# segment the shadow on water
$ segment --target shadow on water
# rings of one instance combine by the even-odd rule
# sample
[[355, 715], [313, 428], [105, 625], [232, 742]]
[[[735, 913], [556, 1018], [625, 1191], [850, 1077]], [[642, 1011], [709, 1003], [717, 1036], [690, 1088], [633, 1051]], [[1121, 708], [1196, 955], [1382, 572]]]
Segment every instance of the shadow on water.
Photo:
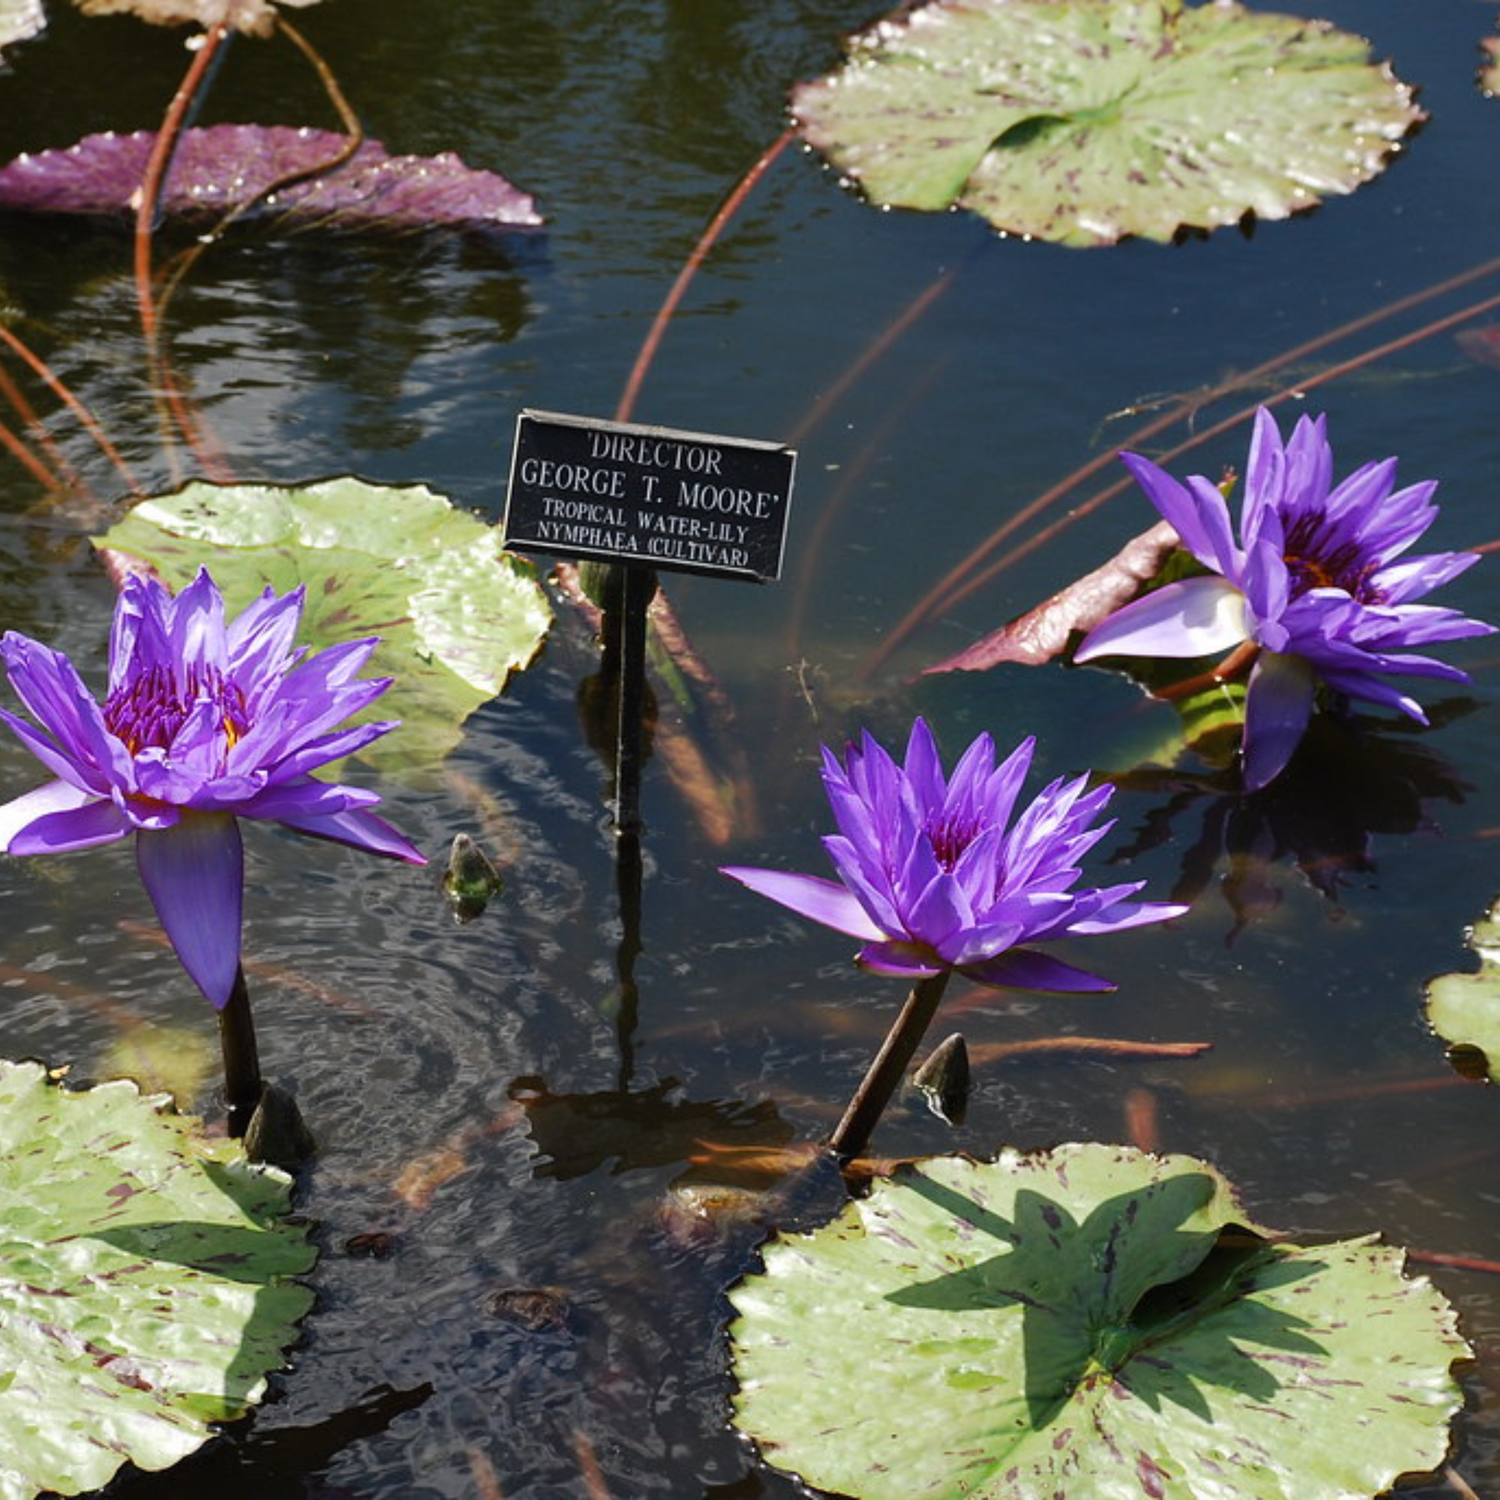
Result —
[[[1027, 1415], [1033, 1430], [1045, 1428], [1081, 1389], [1088, 1392], [1098, 1380], [1115, 1380], [1154, 1409], [1170, 1400], [1211, 1421], [1213, 1414], [1204, 1392], [1217, 1386], [1266, 1402], [1280, 1386], [1273, 1374], [1239, 1349], [1227, 1334], [1195, 1322], [1236, 1295], [1238, 1274], [1262, 1259], [1266, 1242], [1239, 1233], [1239, 1245], [1225, 1244], [1218, 1233], [1182, 1227], [1216, 1195], [1214, 1179], [1189, 1172], [1140, 1192], [1127, 1192], [1099, 1204], [1080, 1224], [1064, 1206], [1029, 1188], [1019, 1192], [1009, 1219], [918, 1173], [907, 1179], [911, 1190], [1009, 1248], [957, 1271], [886, 1294], [893, 1304], [950, 1313], [1021, 1309]], [[1314, 1355], [1321, 1347], [1301, 1333], [1302, 1320], [1253, 1304], [1236, 1319], [1233, 1337], [1291, 1352]], [[1156, 1360], [1150, 1350], [1191, 1321], [1195, 1336], [1189, 1353]], [[1258, 1271], [1261, 1285], [1302, 1279], [1320, 1269], [1316, 1261]]]

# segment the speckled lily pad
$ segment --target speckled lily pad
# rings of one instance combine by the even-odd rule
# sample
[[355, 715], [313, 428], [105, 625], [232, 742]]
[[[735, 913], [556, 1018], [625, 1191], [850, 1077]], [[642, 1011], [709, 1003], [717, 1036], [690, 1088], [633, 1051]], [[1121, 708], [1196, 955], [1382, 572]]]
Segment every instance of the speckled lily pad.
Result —
[[793, 91], [792, 108], [805, 137], [876, 203], [921, 209], [969, 208], [1006, 232], [1079, 246], [1110, 244], [1130, 234], [1167, 241], [1182, 227], [1210, 229], [1253, 215], [1276, 220], [1378, 175], [1396, 144], [1422, 116], [1409, 89], [1384, 66], [1371, 65], [1367, 42], [1320, 22], [1254, 11], [1229, 2], [1188, 6], [1181, 0], [935, 0], [853, 37], [842, 69]]
[[778, 1236], [764, 1250], [764, 1267], [732, 1290], [736, 1425], [756, 1440], [766, 1458], [822, 1489], [867, 1500], [1026, 1500], [1056, 1495], [1165, 1500], [1344, 1500], [1383, 1493], [1399, 1474], [1440, 1465], [1460, 1396], [1449, 1366], [1468, 1352], [1451, 1309], [1427, 1280], [1403, 1275], [1403, 1253], [1366, 1237], [1300, 1249], [1253, 1233], [1228, 1183], [1205, 1162], [1086, 1143], [1030, 1155], [1007, 1151], [992, 1163], [940, 1157], [901, 1170], [816, 1233]]
[[286, 1224], [290, 1181], [281, 1171], [249, 1164], [239, 1143], [204, 1138], [196, 1120], [173, 1113], [167, 1096], [143, 1097], [132, 1082], [115, 1081], [77, 1092], [59, 1086], [39, 1064], [0, 1062], [0, 1500], [29, 1500], [43, 1490], [69, 1496], [100, 1487], [128, 1460], [147, 1470], [164, 1469], [202, 1446], [218, 1423], [239, 1418], [265, 1395], [267, 1372], [278, 1368], [313, 1295], [290, 1278], [310, 1268], [315, 1255], [303, 1228]]

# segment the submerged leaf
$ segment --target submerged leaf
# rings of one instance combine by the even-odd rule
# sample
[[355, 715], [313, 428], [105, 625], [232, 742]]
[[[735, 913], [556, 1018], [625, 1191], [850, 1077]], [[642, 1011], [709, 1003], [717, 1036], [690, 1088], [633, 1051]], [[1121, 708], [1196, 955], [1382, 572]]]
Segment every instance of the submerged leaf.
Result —
[[1275, 220], [1371, 179], [1422, 113], [1387, 66], [1371, 66], [1366, 42], [1320, 22], [1250, 11], [1230, 2], [1185, 7], [1181, 0], [934, 0], [853, 37], [843, 69], [794, 90], [791, 106], [806, 138], [879, 204], [932, 210], [956, 206], [975, 210], [1003, 231], [1079, 246], [1110, 244], [1130, 234], [1166, 241], [1183, 227], [1207, 229], [1238, 222], [1248, 213]]
[[1436, 977], [1428, 982], [1426, 1011], [1430, 1025], [1454, 1050], [1454, 1063], [1467, 1073], [1464, 1056], [1479, 1055], [1485, 1075], [1492, 1081], [1500, 1081], [1500, 901], [1496, 901], [1484, 918], [1471, 927], [1466, 940], [1481, 962], [1478, 972], [1456, 972]]
[[895, 1174], [814, 1234], [773, 1237], [763, 1267], [732, 1290], [736, 1422], [773, 1462], [822, 1489], [867, 1500], [1027, 1500], [1042, 1496], [1147, 1496], [1162, 1500], [1287, 1500], [1383, 1493], [1400, 1474], [1441, 1464], [1460, 1395], [1449, 1366], [1469, 1353], [1450, 1307], [1426, 1280], [1403, 1276], [1403, 1253], [1366, 1237], [1301, 1249], [1237, 1229], [1247, 1221], [1227, 1182], [1205, 1162], [1089, 1143], [1031, 1155], [1006, 1150], [993, 1164], [938, 1157]]
[[[331, 171], [316, 172], [348, 143], [341, 134], [304, 128], [227, 124], [183, 130], [160, 200], [160, 212], [190, 229], [215, 225], [229, 211], [254, 203], [246, 217], [290, 230], [309, 229], [412, 231], [428, 228], [524, 228], [542, 224], [532, 199], [496, 173], [469, 168], [455, 155], [391, 157], [378, 141], [364, 140], [350, 159]], [[153, 131], [121, 136], [111, 132], [87, 136], [71, 147], [21, 155], [0, 168], [0, 210], [81, 215], [134, 222], [134, 204], [155, 139]], [[314, 174], [257, 199], [278, 181], [301, 172]]]
[[45, 27], [45, 18], [40, 0], [0, 0], [0, 50], [40, 32]]
[[142, 1097], [134, 1084], [120, 1080], [75, 1093], [56, 1084], [39, 1064], [0, 1062], [0, 1498], [24, 1500], [44, 1490], [70, 1495], [103, 1486], [127, 1460], [146, 1470], [166, 1469], [213, 1437], [215, 1423], [236, 1419], [263, 1398], [267, 1372], [278, 1368], [313, 1295], [289, 1278], [309, 1269], [315, 1257], [303, 1227], [288, 1226], [289, 1181], [283, 1173], [250, 1165], [238, 1143], [203, 1138], [197, 1120], [172, 1113], [166, 1097]]
[[501, 692], [510, 673], [530, 663], [550, 626], [551, 610], [530, 565], [503, 550], [498, 531], [423, 486], [385, 487], [346, 477], [298, 487], [188, 485], [171, 495], [144, 500], [95, 544], [135, 556], [158, 571], [171, 588], [181, 587], [206, 565], [233, 612], [244, 608], [268, 585], [281, 594], [301, 584], [308, 590], [299, 641], [316, 649], [361, 637], [380, 637], [368, 674], [393, 677], [393, 685], [363, 717], [401, 720], [401, 727], [359, 754], [379, 766], [432, 762], [454, 748], [468, 714]]
[[[1486, 324], [1478, 327], [1459, 330], [1454, 336], [1454, 341], [1462, 352], [1477, 363], [1500, 368], [1500, 324]], [[1496, 46], [1500, 49], [1500, 38], [1496, 38]]]
[[319, 0], [273, 0], [72, 0], [76, 7], [86, 15], [129, 14], [156, 25], [197, 24], [206, 29], [218, 25], [247, 34], [266, 36], [274, 26], [276, 8], [301, 8], [314, 4]]

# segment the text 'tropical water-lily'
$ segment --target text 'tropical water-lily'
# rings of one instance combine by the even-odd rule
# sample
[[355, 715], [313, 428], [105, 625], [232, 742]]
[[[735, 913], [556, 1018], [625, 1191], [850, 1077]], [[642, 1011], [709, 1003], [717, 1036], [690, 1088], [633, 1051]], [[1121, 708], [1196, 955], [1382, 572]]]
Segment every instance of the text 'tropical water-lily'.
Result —
[[1308, 725], [1319, 682], [1335, 693], [1397, 708], [1426, 724], [1420, 704], [1386, 679], [1393, 675], [1467, 682], [1466, 672], [1418, 652], [1434, 643], [1489, 633], [1495, 628], [1452, 609], [1414, 603], [1479, 560], [1469, 552], [1405, 556], [1437, 516], [1434, 480], [1396, 489], [1396, 459], [1365, 463], [1336, 485], [1324, 417], [1300, 418], [1285, 446], [1274, 418], [1263, 408], [1257, 412], [1245, 476], [1237, 541], [1222, 491], [1202, 475], [1190, 476], [1185, 486], [1140, 455], [1121, 453], [1122, 460], [1187, 549], [1210, 574], [1169, 583], [1118, 610], [1089, 633], [1073, 658], [1080, 662], [1104, 656], [1195, 658], [1246, 647], [1255, 654], [1247, 687], [1242, 753], [1244, 784], [1249, 791], [1264, 787], [1284, 769]]
[[1112, 827], [1094, 823], [1114, 791], [1108, 784], [1089, 790], [1087, 776], [1054, 781], [1012, 818], [1033, 755], [1034, 740], [1029, 738], [997, 766], [994, 741], [981, 733], [946, 778], [930, 727], [919, 717], [911, 731], [902, 766], [867, 732], [841, 760], [824, 748], [823, 778], [840, 832], [823, 840], [840, 880], [736, 866], [722, 871], [751, 889], [864, 943], [857, 961], [875, 972], [918, 979], [954, 970], [984, 984], [1049, 991], [1107, 991], [1112, 983], [1029, 946], [1046, 940], [1118, 931], [1180, 915], [1184, 906], [1129, 901], [1145, 882], [1075, 890], [1080, 860]]
[[385, 691], [389, 679], [356, 679], [377, 642], [371, 639], [338, 644], [312, 656], [294, 646], [304, 601], [301, 588], [279, 598], [269, 589], [231, 622], [210, 574], [203, 571], [175, 598], [154, 579], [130, 578], [121, 591], [112, 623], [107, 693], [101, 707], [67, 656], [14, 631], [0, 639], [0, 656], [17, 694], [40, 728], [1, 708], [2, 720], [56, 779], [0, 807], [0, 849], [15, 855], [50, 854], [93, 847], [134, 835], [139, 872], [161, 921], [187, 972], [217, 1009], [227, 1004], [240, 964], [243, 852], [237, 818], [268, 819], [300, 832], [418, 864], [426, 861], [413, 845], [368, 809], [380, 798], [368, 790], [318, 781], [309, 772], [357, 750], [396, 726], [391, 721], [336, 727]]

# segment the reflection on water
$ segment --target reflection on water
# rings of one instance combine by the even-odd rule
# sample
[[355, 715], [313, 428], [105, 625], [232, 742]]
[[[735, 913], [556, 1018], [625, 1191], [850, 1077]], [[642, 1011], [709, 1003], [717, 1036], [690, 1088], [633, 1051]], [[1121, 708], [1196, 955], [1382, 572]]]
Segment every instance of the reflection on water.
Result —
[[[1274, 912], [1282, 900], [1274, 867], [1289, 860], [1313, 889], [1332, 902], [1355, 877], [1375, 875], [1374, 834], [1439, 833], [1428, 806], [1438, 801], [1460, 806], [1473, 788], [1446, 757], [1400, 722], [1326, 714], [1315, 717], [1287, 771], [1260, 793], [1240, 795], [1238, 766], [1211, 773], [1145, 768], [1117, 776], [1120, 788], [1166, 796], [1145, 814], [1137, 838], [1114, 853], [1113, 862], [1126, 864], [1175, 840], [1178, 820], [1198, 816], [1198, 834], [1181, 855], [1181, 871], [1170, 893], [1174, 901], [1196, 903], [1221, 867], [1220, 891], [1236, 918], [1225, 942], [1232, 942], [1247, 925]], [[1451, 702], [1432, 711], [1433, 722], [1448, 723], [1473, 710], [1473, 702]]]
[[[1012, 513], [1096, 452], [1102, 419], [1154, 393], [1195, 388], [1495, 254], [1500, 205], [1473, 186], [1500, 119], [1469, 83], [1482, 16], [1466, 5], [1330, 0], [1319, 11], [1368, 34], [1422, 90], [1435, 122], [1380, 182], [1307, 218], [1187, 245], [1084, 254], [998, 241], [964, 217], [873, 213], [797, 150], [781, 157], [695, 281], [643, 389], [640, 420], [803, 441], [785, 585], [673, 580], [672, 600], [738, 718], [725, 747], [694, 700], [657, 684], [663, 723], [708, 765], [744, 770], [756, 817], [713, 821], [660, 731], [646, 777], [638, 914], [607, 824], [604, 769], [579, 726], [576, 699], [599, 665], [589, 625], [566, 612], [538, 665], [471, 720], [465, 743], [442, 769], [380, 790], [437, 862], [460, 831], [490, 852], [506, 886], [473, 923], [454, 924], [435, 873], [365, 867], [339, 849], [271, 835], [250, 841], [246, 935], [267, 1074], [294, 1090], [323, 1147], [301, 1184], [320, 1247], [318, 1302], [276, 1402], [175, 1474], [122, 1481], [120, 1496], [424, 1497], [789, 1497], [800, 1492], [728, 1432], [722, 1291], [749, 1261], [764, 1223], [810, 1213], [799, 1183], [752, 1201], [693, 1162], [717, 1146], [779, 1149], [826, 1135], [901, 999], [900, 986], [855, 971], [843, 940], [755, 903], [714, 872], [724, 862], [816, 869], [827, 820], [816, 751], [864, 725], [891, 741], [923, 711], [950, 751], [986, 728], [1007, 743], [1036, 731], [1041, 775], [1132, 765], [1158, 751], [1162, 723], [1123, 680], [1046, 669], [903, 681], [1054, 591], [1150, 521], [1125, 497], [1035, 549], [935, 620], [871, 685], [850, 680], [890, 622]], [[206, 253], [174, 300], [168, 334], [176, 368], [243, 477], [294, 480], [340, 472], [429, 485], [495, 516], [517, 408], [610, 414], [655, 308], [716, 204], [781, 129], [785, 85], [827, 65], [871, 8], [844, 0], [451, 3], [412, 14], [391, 0], [341, 0], [298, 13], [375, 136], [402, 153], [452, 149], [536, 194], [550, 224], [536, 242], [229, 238]], [[1110, 855], [1164, 900], [1174, 883], [1198, 897], [1187, 918], [1111, 946], [1118, 995], [1088, 1001], [997, 995], [962, 1015], [973, 1056], [1056, 1036], [1213, 1044], [1195, 1059], [1036, 1049], [979, 1062], [960, 1129], [907, 1099], [880, 1126], [883, 1155], [1128, 1137], [1148, 1116], [1163, 1148], [1206, 1156], [1241, 1186], [1255, 1218], [1308, 1234], [1384, 1229], [1394, 1242], [1482, 1257], [1500, 1235], [1490, 1090], [1458, 1084], [1421, 1020], [1421, 979], [1463, 963], [1462, 927], [1495, 890], [1492, 647], [1467, 645], [1474, 697], [1428, 734], [1360, 727], [1267, 797], [1237, 800], [1210, 777], [1130, 775]], [[161, 1031], [210, 1034], [212, 1021], [152, 932], [128, 852], [1, 863], [0, 1051], [101, 1072]], [[127, 239], [75, 225], [0, 225], [0, 304], [92, 407], [152, 485], [167, 478], [137, 339]], [[1399, 451], [1405, 472], [1442, 477], [1441, 548], [1487, 541], [1500, 454], [1496, 375], [1430, 340], [1317, 393], [1356, 457]], [[0, 75], [0, 154], [155, 123], [183, 68], [182, 34], [53, 9], [52, 29]], [[0, 624], [55, 642], [98, 677], [112, 595], [76, 536], [99, 521], [50, 504], [5, 460]], [[237, 45], [204, 118], [327, 123], [320, 89], [269, 42]], [[1471, 1377], [1456, 1461], [1480, 1494], [1500, 1488], [1500, 1429], [1487, 1354]], [[1500, 1332], [1494, 1282], [1475, 1272], [1434, 1269], [1484, 1355]], [[1494, 563], [1455, 581], [1445, 602], [1494, 618]], [[114, 479], [74, 423], [48, 420], [108, 501]], [[0, 792], [32, 784], [31, 757], [0, 742]], [[931, 288], [925, 310], [853, 381], [855, 363]], [[1202, 473], [1244, 454], [1238, 431], [1194, 456]], [[1235, 940], [1209, 887], [1223, 869]]]

